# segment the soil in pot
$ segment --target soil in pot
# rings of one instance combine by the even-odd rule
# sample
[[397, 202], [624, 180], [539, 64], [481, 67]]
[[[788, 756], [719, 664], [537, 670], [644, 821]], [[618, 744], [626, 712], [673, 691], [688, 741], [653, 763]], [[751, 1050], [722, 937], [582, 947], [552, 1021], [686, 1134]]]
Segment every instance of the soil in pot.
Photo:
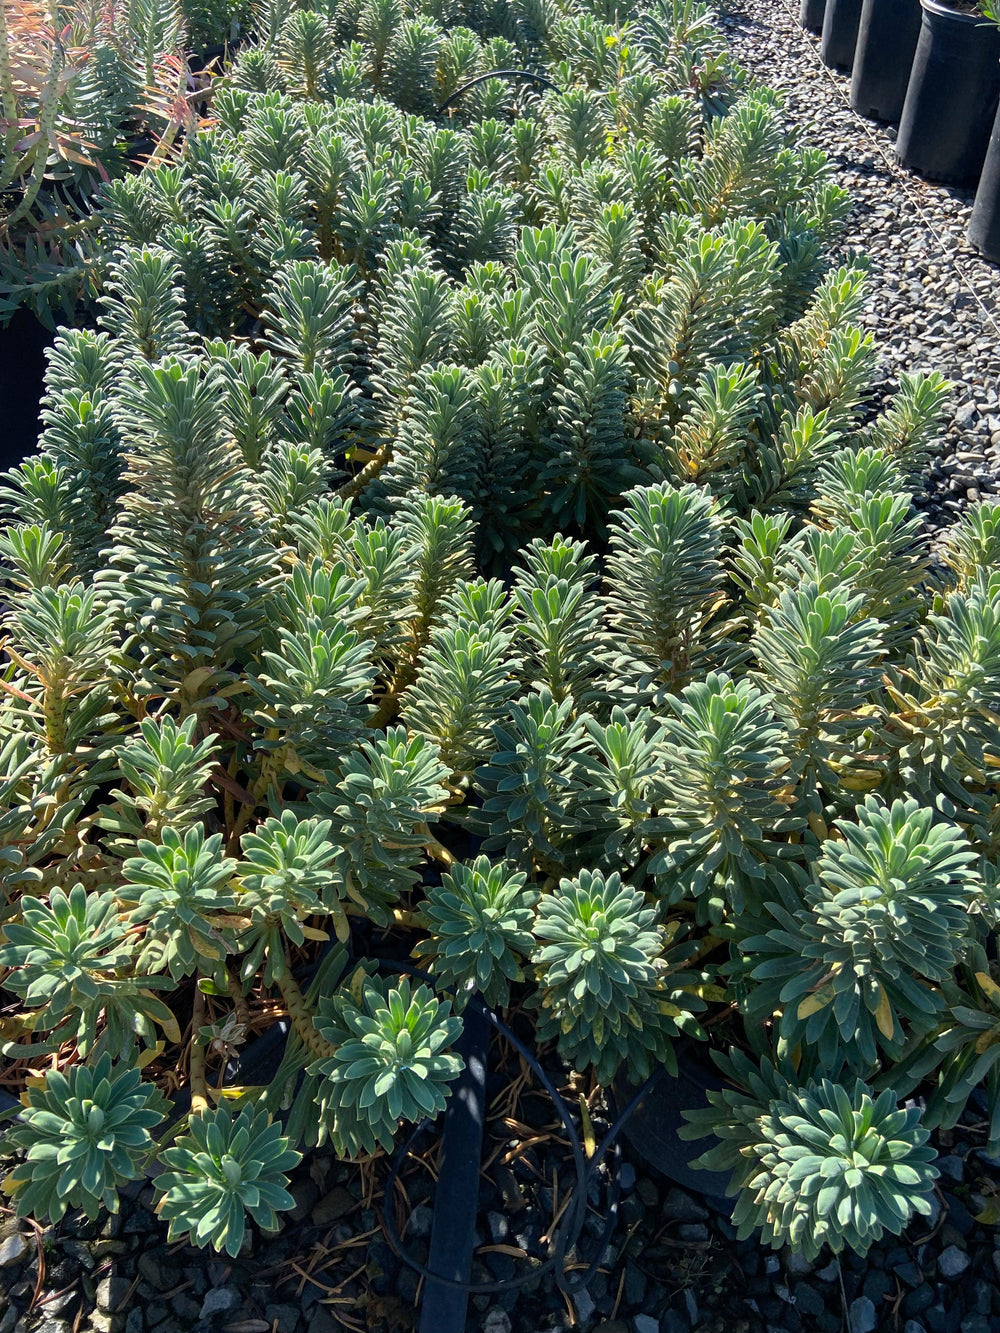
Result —
[[851, 106], [863, 116], [895, 123], [901, 115], [921, 25], [921, 11], [919, 0], [863, 0], [851, 84]]
[[920, 0], [922, 12], [920, 33], [900, 121], [895, 153], [901, 162], [928, 179], [960, 186], [975, 186], [982, 169], [1000, 93], [1000, 30], [976, 14], [965, 12], [935, 0]]
[[840, 72], [849, 74], [852, 69], [861, 15], [862, 0], [827, 0], [823, 23], [820, 53], [823, 63]]
[[968, 240], [988, 259], [1000, 265], [1000, 109], [998, 109], [976, 196], [968, 230]]

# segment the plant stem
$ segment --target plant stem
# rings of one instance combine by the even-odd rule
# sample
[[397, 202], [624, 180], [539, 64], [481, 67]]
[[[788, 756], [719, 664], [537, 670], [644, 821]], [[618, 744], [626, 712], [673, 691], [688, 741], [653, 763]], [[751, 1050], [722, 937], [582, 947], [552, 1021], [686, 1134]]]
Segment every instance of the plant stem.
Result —
[[50, 138], [53, 134], [58, 120], [60, 105], [58, 86], [59, 78], [65, 63], [65, 53], [59, 38], [60, 18], [57, 5], [52, 4], [49, 15], [54, 45], [48, 78], [39, 95], [38, 126], [39, 138], [33, 149], [32, 173], [20, 202], [7, 216], [4, 227], [8, 234], [13, 225], [29, 213], [39, 192], [48, 161]]
[[315, 1027], [312, 1011], [289, 967], [283, 946], [278, 940], [270, 951], [274, 976], [286, 1005], [293, 1028], [313, 1058], [328, 1058], [336, 1053], [337, 1047], [327, 1041]]
[[230, 996], [233, 1002], [236, 1015], [239, 1022], [249, 1029], [251, 1021], [251, 1015], [239, 981], [227, 970], [227, 984]]
[[338, 497], [345, 499], [352, 499], [357, 497], [365, 487], [383, 468], [389, 461], [392, 451], [391, 441], [386, 441], [380, 447], [372, 459], [349, 481], [339, 488]]
[[418, 826], [417, 831], [426, 838], [423, 845], [425, 851], [431, 856], [449, 868], [455, 864], [457, 859], [446, 847], [433, 837], [426, 822]]
[[13, 149], [21, 134], [17, 125], [18, 115], [18, 104], [11, 66], [11, 44], [8, 34], [5, 7], [0, 3], [0, 101], [7, 126], [3, 138], [3, 150], [0, 154], [0, 162], [4, 163], [0, 171], [0, 188], [8, 188], [17, 172], [18, 158]]
[[202, 1115], [208, 1111], [209, 1107], [207, 1082], [205, 1064], [205, 1050], [199, 1039], [199, 1031], [204, 1019], [204, 994], [198, 984], [199, 975], [196, 971], [192, 1019], [192, 1033], [189, 1063], [189, 1076], [191, 1091], [191, 1114]]

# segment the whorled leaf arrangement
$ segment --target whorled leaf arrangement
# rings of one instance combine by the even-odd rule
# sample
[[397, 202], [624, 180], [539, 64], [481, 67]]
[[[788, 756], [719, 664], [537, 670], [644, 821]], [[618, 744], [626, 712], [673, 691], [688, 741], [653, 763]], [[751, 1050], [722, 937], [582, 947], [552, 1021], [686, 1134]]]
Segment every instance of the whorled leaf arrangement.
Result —
[[162, 1121], [167, 1104], [159, 1091], [123, 1062], [114, 1067], [108, 1054], [89, 1065], [73, 1065], [68, 1072], [50, 1071], [42, 1088], [30, 1087], [20, 1122], [7, 1132], [6, 1141], [11, 1147], [26, 1149], [25, 1162], [6, 1177], [3, 1190], [14, 1197], [17, 1214], [59, 1220], [69, 1208], [80, 1208], [94, 1220], [102, 1207], [115, 1214], [119, 1209], [118, 1188], [141, 1176], [143, 1163], [155, 1147], [150, 1131]]
[[848, 1247], [862, 1254], [886, 1232], [898, 1236], [914, 1214], [931, 1215], [930, 1194], [938, 1174], [917, 1107], [898, 1109], [892, 1090], [873, 1098], [861, 1079], [848, 1089], [824, 1079], [798, 1086], [765, 1059], [759, 1069], [737, 1052], [718, 1063], [741, 1089], [708, 1094], [713, 1109], [688, 1113], [689, 1123], [679, 1131], [686, 1139], [714, 1133], [723, 1141], [698, 1159], [705, 1168], [732, 1171], [730, 1190], [740, 1194], [732, 1217], [741, 1239], [760, 1229], [762, 1239], [776, 1249], [787, 1243], [813, 1261], [827, 1244], [835, 1255]]
[[462, 1071], [462, 1059], [447, 1049], [461, 1032], [461, 1021], [450, 1016], [450, 1002], [438, 1000], [424, 985], [413, 989], [405, 976], [396, 983], [367, 978], [362, 971], [347, 993], [341, 992], [330, 1006], [323, 1007], [315, 1025], [329, 1052], [309, 1070], [323, 1087], [318, 1113], [336, 1149], [347, 1156], [373, 1152], [378, 1146], [390, 1151], [399, 1122], [437, 1116], [445, 1107], [447, 1084]]
[[302, 1156], [290, 1147], [278, 1124], [271, 1123], [266, 1113], [245, 1108], [234, 1118], [224, 1105], [191, 1119], [188, 1132], [161, 1153], [160, 1159], [168, 1169], [156, 1178], [158, 1213], [170, 1221], [168, 1237], [186, 1236], [198, 1247], [210, 1245], [235, 1257], [240, 1252], [248, 1216], [265, 1230], [277, 1227], [277, 1213], [291, 1207], [294, 1202], [285, 1187], [286, 1173]]
[[[937, 375], [908, 376], [882, 413], [867, 412], [877, 349], [858, 326], [864, 277], [828, 260], [848, 206], [821, 157], [784, 134], [773, 94], [747, 91], [707, 10], [689, 0], [643, 0], [615, 18], [583, 0], [437, 10], [364, 1], [336, 12], [277, 8], [213, 93], [213, 118], [173, 158], [102, 189], [98, 225], [111, 254], [96, 330], [63, 329], [51, 351], [40, 453], [2, 478], [5, 662], [0, 675], [0, 982], [16, 1003], [0, 1025], [4, 1053], [40, 1074], [16, 1132], [18, 1207], [40, 1217], [97, 1204], [156, 1153], [170, 1234], [238, 1252], [247, 1218], [273, 1227], [299, 1150], [327, 1140], [345, 1157], [390, 1150], [400, 1124], [438, 1114], [462, 1065], [453, 1048], [470, 993], [530, 1018], [548, 1059], [603, 1084], [673, 1065], [677, 1034], [700, 1040], [725, 1015], [736, 1084], [701, 1122], [736, 1175], [740, 1225], [804, 1249], [864, 1247], [923, 1208], [932, 1174], [925, 1128], [953, 1123], [980, 1084], [1000, 1143], [999, 986], [985, 945], [998, 917], [1000, 617], [996, 506], [976, 506], [944, 536], [935, 569], [914, 497], [948, 388]], [[280, 1072], [255, 1105], [207, 1075], [259, 1015], [281, 1007], [292, 1029]], [[177, 1067], [190, 1082], [191, 1112], [173, 1148], [150, 1146], [155, 1085], [176, 1086]], [[384, 932], [428, 972], [414, 981], [370, 963]], [[477, 74], [514, 66], [546, 74], [558, 92], [490, 77], [434, 112]], [[76, 1134], [81, 1175], [60, 1195], [51, 1163]], [[897, 1102], [919, 1087], [927, 1096], [926, 1125]]]
[[197, 122], [188, 63], [185, 12], [178, 0], [130, 0], [100, 7], [80, 0], [5, 0], [0, 9], [0, 105], [4, 111], [0, 141], [0, 324], [23, 302], [52, 328], [54, 306], [72, 321], [80, 297], [92, 299], [98, 287], [103, 255], [94, 238], [93, 200], [99, 185], [151, 153], [154, 162], [167, 156], [180, 131], [192, 132]]

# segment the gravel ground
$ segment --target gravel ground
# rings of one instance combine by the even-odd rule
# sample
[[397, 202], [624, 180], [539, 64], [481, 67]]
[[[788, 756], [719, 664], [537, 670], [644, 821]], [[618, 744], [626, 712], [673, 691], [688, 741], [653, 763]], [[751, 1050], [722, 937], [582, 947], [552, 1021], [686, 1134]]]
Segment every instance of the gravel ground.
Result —
[[[738, 1242], [725, 1216], [640, 1163], [624, 1163], [619, 1220], [605, 1261], [587, 1291], [568, 1304], [549, 1276], [528, 1291], [475, 1296], [469, 1305], [469, 1333], [551, 1333], [578, 1327], [594, 1333], [869, 1333], [1000, 1333], [1000, 1229], [1000, 1162], [982, 1156], [983, 1126], [973, 1111], [954, 1133], [938, 1135], [942, 1175], [931, 1220], [873, 1248], [864, 1262], [851, 1255], [810, 1265], [765, 1251], [754, 1240]], [[293, 1175], [296, 1208], [277, 1235], [254, 1234], [235, 1262], [165, 1242], [165, 1229], [151, 1212], [149, 1185], [126, 1192], [118, 1217], [71, 1218], [46, 1229], [15, 1223], [8, 1210], [0, 1210], [0, 1333], [335, 1333], [347, 1329], [386, 1333], [414, 1329], [420, 1292], [418, 1276], [398, 1261], [379, 1230], [381, 1165], [357, 1169], [317, 1153]], [[857, 204], [844, 247], [871, 259], [871, 299], [865, 322], [876, 334], [882, 357], [879, 396], [892, 390], [900, 371], [939, 370], [954, 384], [942, 455], [933, 469], [923, 504], [932, 523], [942, 523], [971, 501], [1000, 491], [1000, 271], [978, 258], [964, 239], [972, 194], [925, 183], [899, 168], [892, 155], [893, 129], [861, 120], [848, 108], [848, 80], [821, 67], [817, 40], [805, 33], [784, 1], [743, 0], [724, 20], [737, 55], [757, 79], [783, 92], [788, 123], [831, 156]], [[515, 1155], [506, 1177], [482, 1184], [474, 1281], [500, 1281], [521, 1270], [517, 1254], [543, 1256], [545, 1230], [560, 1207], [559, 1174], [567, 1168], [546, 1103], [527, 1094], [515, 1108], [520, 1131], [534, 1145]], [[415, 1163], [398, 1216], [409, 1248], [424, 1260], [430, 1228], [430, 1174]], [[581, 1243], [585, 1254], [603, 1230], [597, 1197]], [[496, 1121], [495, 1136], [510, 1135], [509, 1121]], [[510, 1208], [512, 1190], [525, 1206]]]
[[[618, 1221], [606, 1259], [586, 1290], [568, 1303], [548, 1275], [531, 1289], [472, 1297], [467, 1333], [775, 1333], [996, 1333], [1000, 1328], [1000, 1232], [975, 1218], [994, 1207], [999, 1163], [981, 1157], [982, 1126], [970, 1115], [968, 1125], [939, 1138], [942, 1175], [931, 1218], [873, 1248], [864, 1261], [846, 1254], [840, 1264], [826, 1255], [814, 1264], [766, 1251], [753, 1239], [740, 1242], [714, 1202], [691, 1195], [642, 1165], [624, 1162]], [[8, 1216], [0, 1231], [0, 1333], [402, 1333], [415, 1329], [420, 1287], [418, 1276], [395, 1257], [379, 1228], [383, 1166], [357, 1168], [318, 1152], [292, 1175], [296, 1210], [284, 1216], [279, 1235], [252, 1233], [236, 1261], [165, 1241], [165, 1228], [149, 1210], [152, 1192], [148, 1184], [125, 1191], [119, 1216], [102, 1215], [94, 1224], [73, 1216], [47, 1229], [16, 1225]], [[519, 1137], [495, 1121], [493, 1147], [521, 1144], [506, 1175], [492, 1169], [481, 1188], [473, 1282], [499, 1282], [525, 1271], [523, 1255], [544, 1256], [544, 1237], [562, 1200], [568, 1161], [556, 1139], [548, 1102], [528, 1096], [518, 1106]], [[397, 1215], [405, 1244], [416, 1258], [425, 1262], [432, 1217], [429, 1172], [414, 1162]], [[576, 1257], [585, 1262], [603, 1229], [603, 1202], [595, 1195]]]
[[899, 165], [894, 155], [895, 128], [863, 119], [849, 107], [850, 80], [825, 68], [819, 58], [819, 40], [801, 28], [787, 0], [728, 0], [723, 21], [734, 52], [754, 78], [783, 94], [786, 120], [804, 142], [823, 149], [837, 166], [837, 178], [856, 202], [845, 241], [845, 258], [852, 250], [869, 258], [871, 298], [864, 323], [874, 334], [883, 359], [880, 395], [896, 387], [900, 371], [940, 371], [954, 385], [942, 454], [931, 471], [925, 505], [932, 523], [950, 522], [959, 508], [1000, 490], [1000, 269], [978, 256], [965, 237], [975, 193], [927, 183]]

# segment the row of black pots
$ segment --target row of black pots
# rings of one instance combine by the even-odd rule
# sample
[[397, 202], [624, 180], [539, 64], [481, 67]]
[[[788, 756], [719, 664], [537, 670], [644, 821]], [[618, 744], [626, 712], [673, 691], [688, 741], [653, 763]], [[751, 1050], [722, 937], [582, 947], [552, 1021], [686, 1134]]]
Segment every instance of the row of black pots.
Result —
[[801, 25], [821, 37], [820, 56], [827, 66], [851, 75], [851, 106], [863, 116], [899, 125], [895, 151], [900, 162], [929, 180], [964, 187], [979, 185], [968, 232], [970, 242], [987, 258], [1000, 263], [1000, 28], [937, 0], [801, 0]]

